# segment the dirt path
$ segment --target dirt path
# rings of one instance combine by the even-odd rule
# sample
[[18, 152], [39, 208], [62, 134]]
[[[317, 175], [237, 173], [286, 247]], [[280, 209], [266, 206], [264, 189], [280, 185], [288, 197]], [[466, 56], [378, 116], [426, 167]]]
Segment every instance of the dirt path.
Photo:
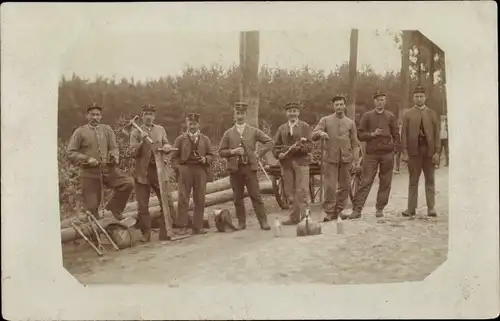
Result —
[[[394, 282], [422, 280], [446, 260], [448, 237], [448, 168], [436, 170], [437, 202], [438, 217], [427, 220], [422, 176], [419, 197], [419, 208], [416, 219], [403, 218], [399, 213], [406, 207], [408, 177], [406, 171], [394, 177], [391, 197], [384, 219], [375, 219], [374, 201], [378, 184], [374, 184], [361, 220], [344, 221], [344, 234], [337, 234], [335, 222], [323, 224], [323, 235], [299, 238], [295, 236], [295, 227], [283, 227], [284, 236], [277, 238], [270, 232], [261, 231], [254, 217], [250, 217], [248, 230], [222, 234], [211, 230], [209, 234], [190, 238], [172, 244], [163, 244], [157, 241], [146, 245], [138, 243], [133, 247], [117, 253], [109, 253], [100, 259], [88, 249], [76, 249], [69, 246], [64, 247], [64, 265], [79, 281], [86, 284], [121, 283], [168, 283], [174, 286], [185, 284], [209, 284], [222, 282], [245, 283], [258, 282], [280, 284], [311, 282], [342, 284]], [[269, 196], [265, 198], [271, 224], [277, 216], [284, 217], [288, 213], [279, 210], [273, 197]], [[313, 219], [321, 219], [322, 215], [320, 205], [313, 205]], [[219, 207], [233, 208], [231, 203]], [[247, 202], [247, 210], [252, 207]]]

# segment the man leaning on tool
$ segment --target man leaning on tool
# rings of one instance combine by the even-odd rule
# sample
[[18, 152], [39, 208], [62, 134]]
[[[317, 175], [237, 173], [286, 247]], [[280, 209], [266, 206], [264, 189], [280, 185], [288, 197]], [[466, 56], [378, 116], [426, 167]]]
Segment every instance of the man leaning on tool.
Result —
[[211, 165], [213, 158], [213, 152], [210, 139], [205, 135], [200, 132], [200, 118], [199, 114], [193, 113], [188, 113], [186, 119], [188, 130], [177, 138], [174, 143], [174, 148], [178, 149], [172, 153], [172, 167], [175, 169], [178, 176], [178, 197], [177, 218], [176, 225], [182, 228], [181, 234], [187, 234], [188, 218], [188, 210], [191, 191], [193, 191], [194, 211], [192, 229], [193, 234], [207, 234], [203, 227], [203, 222], [204, 214], [206, 185], [208, 181], [212, 181], [212, 174]]
[[[244, 204], [244, 193], [245, 185], [251, 199], [254, 210], [262, 230], [270, 230], [260, 190], [257, 172], [259, 165], [259, 159], [269, 151], [272, 147], [272, 139], [261, 130], [245, 123], [246, 119], [248, 104], [243, 102], [238, 102], [234, 104], [234, 113], [236, 124], [225, 132], [222, 138], [219, 148], [219, 155], [227, 160], [227, 168], [230, 175], [230, 181], [234, 196], [234, 202], [239, 229], [246, 229], [246, 212]], [[263, 143], [258, 153], [255, 152], [256, 142]]]
[[[159, 228], [160, 226], [159, 240], [168, 240], [161, 200], [161, 195], [154, 153], [154, 148], [158, 148], [167, 149], [171, 147], [168, 141], [165, 129], [162, 126], [154, 124], [156, 107], [153, 105], [143, 105], [141, 112], [143, 134], [137, 128], [133, 128], [130, 135], [130, 155], [135, 158], [135, 168], [133, 174], [135, 181], [135, 188], [138, 211], [138, 218], [137, 227], [139, 227], [143, 235], [142, 241], [146, 242], [150, 241], [151, 235], [150, 231], [151, 227], [151, 216], [149, 212], [149, 204], [151, 187], [157, 196], [160, 204], [161, 211]], [[173, 220], [175, 211], [172, 200], [168, 198], [169, 203], [168, 206]], [[152, 145], [144, 138], [148, 136], [152, 139], [153, 143]]]
[[361, 213], [373, 183], [377, 171], [379, 171], [379, 186], [376, 204], [376, 217], [383, 217], [383, 210], [388, 202], [390, 193], [393, 174], [394, 158], [394, 153], [395, 149], [400, 149], [400, 139], [399, 132], [395, 115], [389, 111], [385, 110], [386, 100], [386, 93], [378, 92], [373, 95], [373, 99], [375, 103], [375, 109], [367, 112], [362, 116], [358, 132], [360, 140], [366, 142], [363, 167], [362, 181], [359, 188], [354, 197], [353, 204], [353, 210], [351, 215], [343, 216], [344, 219], [355, 219], [361, 217]]
[[[338, 95], [332, 98], [334, 113], [321, 118], [319, 122], [314, 129], [312, 135], [313, 140], [324, 139], [326, 152], [323, 158], [324, 192], [324, 197], [323, 208], [326, 214], [323, 222], [326, 222], [337, 219], [344, 207], [349, 193], [349, 187], [350, 173], [359, 167], [359, 144], [355, 122], [345, 115], [346, 107], [346, 98], [342, 96]], [[337, 193], [337, 183], [340, 188]]]
[[69, 159], [73, 162], [80, 165], [81, 169], [80, 173], [85, 210], [89, 211], [94, 217], [99, 218], [99, 206], [102, 200], [103, 191], [103, 187], [106, 186], [113, 189], [114, 193], [110, 201], [106, 204], [106, 209], [110, 211], [116, 219], [121, 220], [124, 218], [122, 213], [128, 201], [134, 186], [134, 180], [120, 171], [116, 167], [119, 163], [119, 151], [115, 135], [110, 125], [100, 124], [102, 116], [102, 108], [94, 103], [87, 108], [87, 116], [88, 124], [81, 126], [75, 130], [70, 140], [67, 150]]
[[309, 175], [310, 154], [313, 148], [311, 137], [312, 129], [306, 122], [298, 119], [300, 112], [300, 104], [295, 102], [291, 102], [285, 105], [286, 114], [288, 121], [280, 126], [275, 134], [273, 154], [279, 159], [282, 170], [285, 194], [287, 198], [292, 204], [290, 212], [289, 219], [283, 222], [284, 225], [291, 225], [298, 224], [308, 205]]
[[413, 92], [414, 106], [405, 112], [403, 117], [402, 138], [403, 155], [408, 161], [409, 178], [408, 207], [402, 214], [404, 216], [414, 216], [416, 211], [418, 196], [418, 186], [421, 173], [423, 171], [425, 179], [425, 189], [428, 212], [428, 216], [436, 216], [435, 203], [435, 165], [439, 164], [440, 138], [440, 123], [436, 112], [425, 105], [426, 100], [425, 89], [419, 85]]

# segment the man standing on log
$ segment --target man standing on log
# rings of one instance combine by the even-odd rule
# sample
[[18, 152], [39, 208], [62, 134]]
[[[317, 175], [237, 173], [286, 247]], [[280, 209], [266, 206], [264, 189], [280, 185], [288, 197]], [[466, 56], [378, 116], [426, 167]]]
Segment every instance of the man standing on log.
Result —
[[375, 109], [367, 112], [362, 116], [359, 129], [359, 139], [366, 142], [366, 151], [363, 163], [363, 168], [362, 181], [359, 188], [354, 197], [353, 204], [353, 209], [351, 215], [341, 217], [345, 219], [355, 219], [361, 217], [361, 212], [372, 186], [377, 171], [379, 171], [379, 186], [376, 205], [376, 217], [383, 217], [383, 210], [388, 203], [391, 187], [393, 173], [394, 159], [394, 152], [396, 148], [400, 150], [400, 138], [395, 115], [389, 111], [385, 110], [386, 100], [386, 94], [378, 92], [373, 95], [373, 99], [375, 103]]
[[106, 206], [107, 210], [111, 211], [114, 217], [120, 221], [124, 218], [122, 214], [134, 186], [134, 180], [120, 171], [116, 167], [119, 163], [119, 151], [115, 134], [109, 125], [100, 124], [102, 116], [102, 108], [94, 103], [87, 108], [87, 116], [88, 124], [81, 126], [75, 130], [70, 140], [67, 150], [69, 159], [73, 162], [80, 165], [81, 169], [80, 173], [81, 175], [82, 189], [85, 210], [89, 211], [94, 217], [99, 218], [99, 206], [102, 200], [104, 186], [108, 186], [114, 190], [113, 196]]
[[[170, 147], [165, 130], [162, 126], [154, 124], [156, 107], [153, 105], [143, 105], [141, 113], [143, 134], [138, 129], [133, 128], [130, 135], [130, 155], [135, 158], [135, 168], [133, 174], [135, 181], [135, 189], [137, 202], [138, 214], [137, 226], [141, 231], [143, 235], [142, 242], [149, 242], [151, 237], [151, 216], [149, 212], [149, 201], [152, 187], [158, 198], [161, 210], [160, 221], [160, 229], [159, 240], [168, 240], [161, 200], [161, 195], [154, 153], [154, 147], [166, 149]], [[169, 197], [169, 210], [174, 221], [175, 211], [172, 200]], [[153, 141], [152, 145], [144, 138], [148, 135]]]
[[188, 130], [177, 138], [174, 143], [174, 147], [179, 150], [173, 152], [172, 159], [172, 166], [176, 172], [178, 184], [178, 197], [177, 218], [176, 225], [181, 227], [182, 234], [187, 234], [188, 218], [188, 211], [191, 189], [193, 192], [194, 210], [192, 228], [193, 234], [206, 234], [203, 225], [205, 202], [205, 194], [207, 181], [212, 181], [212, 174], [211, 165], [213, 158], [213, 152], [210, 139], [205, 135], [200, 132], [200, 118], [199, 114], [193, 113], [188, 113], [186, 119]]
[[[355, 123], [345, 115], [346, 107], [346, 98], [338, 95], [332, 98], [334, 113], [321, 118], [319, 122], [314, 129], [312, 135], [313, 140], [324, 139], [326, 152], [323, 158], [324, 188], [324, 197], [323, 208], [326, 214], [324, 222], [336, 220], [343, 210], [349, 191], [350, 172], [352, 172], [359, 167], [359, 143]], [[339, 188], [337, 193], [337, 184], [338, 182]]]
[[292, 204], [290, 212], [289, 219], [283, 222], [283, 225], [294, 225], [299, 223], [305, 210], [308, 205], [309, 175], [310, 154], [313, 148], [311, 132], [312, 134], [312, 129], [307, 123], [298, 119], [300, 112], [300, 104], [294, 102], [290, 102], [285, 107], [286, 114], [288, 121], [280, 126], [277, 131], [274, 138], [274, 143], [275, 149], [273, 149], [274, 156], [279, 159], [282, 170], [285, 194], [287, 198]]
[[[254, 210], [262, 230], [270, 230], [260, 190], [257, 174], [259, 159], [269, 151], [272, 147], [272, 139], [261, 130], [245, 123], [246, 119], [248, 104], [243, 102], [237, 102], [234, 106], [234, 112], [236, 124], [225, 132], [222, 138], [219, 148], [219, 155], [227, 160], [227, 166], [230, 177], [230, 181], [234, 196], [234, 202], [238, 224], [238, 228], [242, 230], [246, 228], [246, 212], [244, 204], [244, 193], [245, 185], [251, 199]], [[255, 150], [257, 141], [263, 144], [258, 154]]]
[[435, 217], [437, 214], [435, 208], [435, 165], [439, 163], [440, 139], [440, 123], [436, 112], [425, 105], [426, 100], [425, 89], [419, 85], [413, 92], [414, 106], [405, 112], [403, 118], [402, 136], [403, 154], [408, 161], [409, 179], [408, 208], [401, 214], [406, 217], [415, 215], [418, 199], [418, 186], [421, 173], [423, 171], [425, 179], [425, 189], [428, 212], [428, 216]]

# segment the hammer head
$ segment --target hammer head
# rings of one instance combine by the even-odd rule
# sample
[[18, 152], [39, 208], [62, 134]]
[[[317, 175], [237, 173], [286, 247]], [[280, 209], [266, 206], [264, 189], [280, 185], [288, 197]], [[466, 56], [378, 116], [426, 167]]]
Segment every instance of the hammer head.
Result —
[[139, 117], [139, 115], [137, 115], [133, 117], [122, 129], [122, 133], [127, 133], [127, 131], [130, 131], [130, 127], [132, 127], [135, 122], [136, 122]]

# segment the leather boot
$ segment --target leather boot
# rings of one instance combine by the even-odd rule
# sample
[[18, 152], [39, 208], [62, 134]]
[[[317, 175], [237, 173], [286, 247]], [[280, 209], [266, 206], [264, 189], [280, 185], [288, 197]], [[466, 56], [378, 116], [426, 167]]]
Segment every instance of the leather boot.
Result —
[[198, 235], [208, 234], [207, 233], [207, 231], [202, 228], [198, 229], [199, 228], [193, 228], [192, 230], [193, 234]]
[[237, 225], [238, 230], [245, 230], [246, 228], [246, 222], [245, 220], [239, 219], [238, 222], [238, 227]]
[[268, 225], [267, 215], [264, 216], [259, 220], [260, 226], [262, 230], [270, 230], [271, 228], [269, 224]]

